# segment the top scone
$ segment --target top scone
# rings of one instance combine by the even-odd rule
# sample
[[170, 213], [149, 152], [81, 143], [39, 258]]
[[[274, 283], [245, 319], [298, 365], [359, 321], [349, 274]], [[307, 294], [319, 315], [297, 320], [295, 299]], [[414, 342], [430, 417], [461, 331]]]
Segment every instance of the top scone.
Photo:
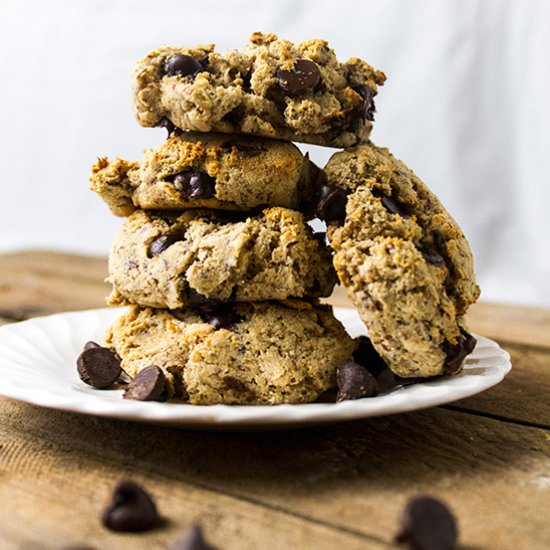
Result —
[[222, 54], [214, 51], [214, 45], [190, 47], [165, 47], [154, 50], [138, 63], [133, 74], [133, 98], [136, 115], [140, 124], [147, 127], [162, 126], [205, 132], [240, 133], [336, 147], [349, 147], [366, 141], [370, 133], [374, 110], [374, 99], [378, 86], [384, 83], [385, 75], [360, 59], [352, 58], [344, 63], [339, 62], [326, 41], [315, 39], [296, 44], [278, 38], [273, 34], [254, 33], [245, 47]]

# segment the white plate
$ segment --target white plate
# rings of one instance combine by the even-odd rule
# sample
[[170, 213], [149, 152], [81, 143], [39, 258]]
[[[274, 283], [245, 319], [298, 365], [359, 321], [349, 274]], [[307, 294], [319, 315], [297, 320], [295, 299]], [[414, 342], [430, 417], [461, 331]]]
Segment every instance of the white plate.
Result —
[[[511, 369], [510, 356], [491, 340], [479, 336], [475, 350], [467, 359], [465, 368], [460, 375], [398, 388], [385, 395], [346, 402], [267, 406], [230, 406], [224, 405], [200, 406], [172, 403], [126, 401], [121, 398], [122, 390], [96, 390], [81, 382], [76, 371], [75, 360], [87, 340], [101, 341], [105, 330], [109, 323], [121, 314], [121, 310], [108, 308], [57, 314], [0, 327], [0, 395], [24, 401], [41, 406], [75, 412], [144, 422], [203, 427], [273, 427], [277, 425], [300, 425], [338, 421], [400, 413], [434, 406], [471, 396], [499, 383]], [[354, 310], [346, 308], [335, 308], [335, 313], [352, 336], [366, 333], [364, 326]]]

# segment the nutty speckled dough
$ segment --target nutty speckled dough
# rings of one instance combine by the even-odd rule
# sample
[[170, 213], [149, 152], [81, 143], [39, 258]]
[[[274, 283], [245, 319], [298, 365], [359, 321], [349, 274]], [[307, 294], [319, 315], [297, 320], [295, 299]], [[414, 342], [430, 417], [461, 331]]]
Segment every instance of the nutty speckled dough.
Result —
[[[322, 239], [315, 237], [299, 212], [281, 208], [269, 208], [259, 215], [238, 221], [227, 221], [217, 213], [191, 210], [172, 217], [137, 211], [126, 220], [114, 240], [109, 260], [109, 280], [113, 285], [113, 291], [109, 299], [109, 305], [136, 303], [143, 306], [177, 308], [192, 302], [196, 295], [189, 299], [188, 288], [212, 300], [257, 301], [304, 297], [330, 296], [336, 277], [331, 262], [331, 252]], [[171, 244], [157, 253], [152, 253], [160, 236], [173, 236]]]
[[[198, 134], [190, 132], [182, 133], [171, 133], [167, 141], [154, 149], [146, 151], [142, 162], [101, 158], [92, 166], [91, 187], [106, 202], [113, 213], [118, 216], [127, 216], [137, 208], [156, 209], [210, 208], [234, 210], [249, 210], [262, 206], [280, 206], [297, 209], [304, 203], [311, 202], [314, 182], [310, 176], [312, 163], [292, 144], [281, 141], [220, 134]], [[174, 179], [177, 174], [190, 171], [199, 171], [215, 179], [214, 195], [206, 198], [191, 198], [178, 189]]]
[[203, 320], [198, 312], [190, 309], [180, 310], [174, 315], [167, 311], [133, 306], [109, 328], [106, 337], [106, 344], [113, 347], [122, 359], [122, 368], [133, 377], [146, 366], [155, 365], [163, 369], [167, 376], [172, 394], [199, 405], [220, 403], [233, 404], [259, 404], [304, 403], [314, 401], [320, 394], [334, 386], [336, 369], [339, 364], [350, 360], [355, 344], [332, 314], [329, 306], [312, 306], [304, 301], [286, 304], [262, 303], [236, 303], [232, 307], [239, 320], [228, 328], [215, 328]]
[[[339, 147], [355, 145], [366, 141], [370, 133], [373, 109], [372, 98], [386, 76], [358, 58], [352, 58], [344, 63], [338, 62], [334, 53], [323, 40], [311, 40], [297, 44], [281, 39], [272, 34], [254, 33], [247, 46], [221, 54], [214, 51], [214, 45], [191, 47], [162, 47], [151, 52], [137, 64], [133, 74], [134, 106], [138, 121], [143, 126], [157, 126], [163, 118], [167, 118], [178, 128], [203, 132], [241, 133]], [[279, 71], [295, 71], [299, 60], [312, 60], [317, 67], [319, 79], [314, 86], [296, 93], [282, 88]], [[203, 66], [197, 73], [184, 76], [179, 74], [167, 75], [164, 69], [164, 60], [175, 54], [192, 56]]]
[[[325, 168], [329, 183], [340, 186], [350, 192], [347, 201], [345, 222], [342, 226], [332, 223], [327, 233], [335, 253], [334, 264], [340, 280], [368, 328], [373, 345], [395, 373], [403, 377], [432, 376], [445, 373], [446, 354], [443, 348], [445, 341], [456, 345], [467, 307], [478, 299], [479, 289], [475, 281], [472, 255], [467, 241], [458, 226], [436, 197], [406, 165], [392, 156], [387, 149], [369, 144], [333, 155]], [[393, 206], [387, 199], [384, 207], [382, 196], [391, 197]], [[401, 213], [392, 213], [396, 204]]]

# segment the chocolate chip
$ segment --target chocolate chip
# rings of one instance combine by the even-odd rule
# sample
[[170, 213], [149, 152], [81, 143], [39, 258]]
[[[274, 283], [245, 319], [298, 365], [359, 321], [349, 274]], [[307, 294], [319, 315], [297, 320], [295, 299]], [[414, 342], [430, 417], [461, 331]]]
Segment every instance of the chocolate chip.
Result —
[[191, 56], [183, 54], [176, 54], [165, 58], [163, 65], [164, 73], [168, 76], [172, 76], [176, 75], [183, 76], [195, 75], [197, 73], [202, 71], [203, 67], [198, 60]]
[[163, 370], [156, 366], [149, 366], [142, 370], [138, 374], [130, 383], [124, 393], [123, 398], [127, 399], [143, 401], [157, 401], [162, 402], [167, 400], [168, 396], [168, 385]]
[[240, 322], [241, 318], [234, 312], [230, 305], [224, 304], [219, 304], [221, 305], [208, 307], [200, 308], [198, 312], [203, 321], [211, 325], [217, 330], [222, 328], [226, 328], [230, 330], [235, 328], [234, 325]]
[[102, 522], [104, 526], [113, 531], [130, 532], [137, 532], [146, 531], [156, 526], [160, 523], [160, 518], [155, 505], [151, 497], [145, 490], [135, 483], [128, 481], [122, 481], [116, 486], [112, 496], [112, 501], [104, 511], [102, 515]]
[[218, 549], [205, 541], [200, 525], [194, 524], [183, 539], [170, 548], [172, 550], [216, 550]]
[[99, 348], [103, 347], [102, 346], [93, 341], [89, 341], [85, 343], [83, 347], [83, 351], [85, 351], [89, 349]]
[[340, 187], [330, 184], [321, 185], [315, 213], [318, 218], [326, 222], [335, 221], [342, 223], [345, 218], [347, 198], [346, 192]]
[[174, 231], [161, 235], [153, 240], [149, 245], [148, 250], [148, 255], [150, 258], [155, 256], [163, 252], [172, 245], [177, 242], [185, 240], [186, 236], [185, 231], [181, 230], [179, 231]]
[[389, 368], [384, 368], [376, 378], [378, 393], [386, 393], [395, 388], [399, 383], [397, 378]]
[[386, 210], [393, 214], [397, 214], [405, 218], [409, 218], [410, 215], [406, 207], [395, 199], [389, 196], [385, 195], [379, 191], [376, 190], [372, 192], [374, 196], [381, 198], [381, 201]]
[[457, 523], [453, 515], [446, 505], [438, 499], [428, 496], [421, 496], [413, 499], [408, 502], [401, 515], [400, 522], [400, 529], [395, 538], [396, 542], [405, 543], [412, 550], [452, 550], [456, 548], [458, 536], [458, 530]]
[[276, 76], [279, 82], [279, 86], [286, 92], [292, 95], [298, 95], [313, 89], [320, 82], [321, 76], [319, 68], [312, 60], [302, 59], [296, 62], [292, 70], [284, 70], [280, 69], [276, 71]]
[[363, 118], [370, 121], [374, 121], [374, 114], [375, 110], [374, 97], [376, 95], [375, 91], [366, 85], [359, 85], [352, 88], [363, 98], [363, 104], [360, 113]]
[[169, 137], [176, 129], [175, 125], [173, 124], [169, 118], [165, 117], [164, 117], [157, 123], [157, 127], [165, 128], [167, 131], [167, 137]]
[[212, 302], [207, 297], [201, 294], [192, 288], [187, 286], [185, 290], [184, 295], [186, 305], [191, 306], [201, 306], [206, 304], [210, 304]]
[[338, 390], [336, 402], [340, 402], [344, 400], [352, 400], [364, 397], [370, 397], [376, 395], [377, 391], [377, 386], [375, 378], [362, 366], [352, 362], [341, 364], [337, 369], [337, 384]]
[[460, 368], [465, 357], [471, 353], [474, 349], [477, 341], [474, 337], [461, 327], [461, 333], [458, 337], [458, 342], [454, 345], [447, 341], [443, 342], [443, 350], [446, 354], [446, 359], [444, 368], [445, 374], [452, 374], [457, 372]]
[[375, 349], [370, 339], [366, 336], [359, 336], [356, 340], [358, 345], [357, 348], [353, 354], [354, 361], [368, 370], [375, 378], [379, 376], [382, 371], [388, 368], [384, 361]]
[[427, 262], [438, 267], [444, 264], [445, 260], [443, 256], [435, 249], [430, 247], [423, 247], [419, 249], [421, 253]]
[[92, 346], [84, 349], [77, 359], [77, 367], [78, 373], [82, 381], [91, 386], [100, 389], [110, 386], [117, 380], [121, 373], [120, 360], [112, 350], [100, 346], [96, 347]]
[[195, 199], [199, 199], [212, 198], [215, 194], [215, 179], [209, 176], [207, 173], [199, 171], [185, 171], [177, 174], [173, 177], [173, 181], [174, 185], [184, 198]]

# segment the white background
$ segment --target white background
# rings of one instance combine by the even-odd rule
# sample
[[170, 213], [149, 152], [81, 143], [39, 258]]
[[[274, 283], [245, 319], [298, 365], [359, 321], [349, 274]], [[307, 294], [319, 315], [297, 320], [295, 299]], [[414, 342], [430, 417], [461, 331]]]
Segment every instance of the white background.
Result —
[[[550, 306], [550, 222], [550, 180], [545, 164], [550, 155], [550, 2], [543, 0], [426, 0], [312, 1], [114, 0], [0, 0], [0, 134], [1, 176], [0, 251], [35, 247], [106, 254], [114, 231], [122, 221], [109, 215], [107, 208], [88, 189], [88, 171], [97, 156], [109, 155], [138, 159], [143, 148], [154, 146], [164, 139], [164, 131], [140, 128], [134, 120], [130, 104], [129, 74], [136, 60], [156, 46], [215, 42], [221, 50], [240, 47], [253, 31], [274, 32], [295, 42], [314, 37], [327, 38], [341, 60], [356, 55], [385, 71], [389, 79], [377, 98], [377, 115], [373, 140], [406, 161], [437, 193], [462, 226], [473, 247], [478, 277], [485, 299]], [[308, 147], [315, 161], [325, 162], [332, 150]]]

